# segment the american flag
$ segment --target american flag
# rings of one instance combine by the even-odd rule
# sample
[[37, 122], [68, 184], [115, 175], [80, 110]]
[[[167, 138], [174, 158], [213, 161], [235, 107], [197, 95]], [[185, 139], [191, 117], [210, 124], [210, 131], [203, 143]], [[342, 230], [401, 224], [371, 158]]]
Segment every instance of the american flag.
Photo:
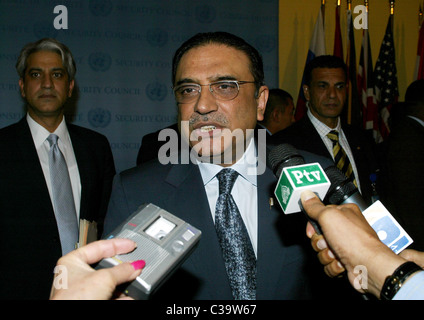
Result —
[[390, 15], [386, 29], [385, 35], [381, 47], [374, 71], [374, 80], [377, 100], [379, 107], [380, 122], [379, 127], [381, 136], [384, 141], [390, 132], [388, 122], [392, 105], [398, 101], [399, 94], [398, 89], [397, 71], [396, 67], [394, 41], [392, 29], [393, 15]]
[[363, 128], [372, 132], [372, 136], [377, 143], [382, 141], [379, 129], [379, 119], [378, 108], [375, 93], [373, 70], [373, 66], [369, 34], [368, 29], [363, 29], [363, 35], [358, 72], [358, 84], [361, 108], [362, 112]]

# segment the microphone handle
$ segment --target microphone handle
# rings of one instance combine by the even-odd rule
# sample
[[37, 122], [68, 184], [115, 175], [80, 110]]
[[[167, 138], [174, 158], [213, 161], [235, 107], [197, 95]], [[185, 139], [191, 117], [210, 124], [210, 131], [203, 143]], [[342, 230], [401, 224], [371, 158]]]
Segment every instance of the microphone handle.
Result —
[[343, 204], [352, 203], [357, 205], [361, 211], [361, 212], [365, 211], [368, 207], [368, 206], [364, 200], [359, 192], [356, 192], [339, 204]]

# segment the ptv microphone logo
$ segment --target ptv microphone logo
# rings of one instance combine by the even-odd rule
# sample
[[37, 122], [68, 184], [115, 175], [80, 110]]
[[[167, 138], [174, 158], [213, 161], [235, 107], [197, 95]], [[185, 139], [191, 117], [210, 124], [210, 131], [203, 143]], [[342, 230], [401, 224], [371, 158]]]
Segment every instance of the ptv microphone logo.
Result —
[[274, 193], [285, 214], [300, 212], [301, 210], [298, 202], [300, 198], [300, 194], [305, 190], [310, 190], [318, 194], [321, 199], [324, 198], [331, 184], [328, 178], [319, 163], [314, 163], [310, 164], [307, 164], [285, 168], [283, 169], [275, 190]]

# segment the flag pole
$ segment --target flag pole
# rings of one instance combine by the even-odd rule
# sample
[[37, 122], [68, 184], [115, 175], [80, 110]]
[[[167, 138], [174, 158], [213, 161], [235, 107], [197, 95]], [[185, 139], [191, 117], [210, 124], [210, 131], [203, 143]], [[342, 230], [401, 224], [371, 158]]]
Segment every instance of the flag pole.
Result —
[[392, 30], [393, 33], [394, 23], [394, 12], [395, 0], [389, 0], [390, 6], [390, 22]]
[[[346, 79], [349, 84], [348, 100], [347, 111], [347, 118], [346, 120], [349, 125], [352, 123], [352, 84], [350, 83], [350, 79]], [[348, 14], [351, 13], [352, 0], [347, 0], [347, 8]], [[352, 63], [352, 58], [350, 54], [350, 47], [348, 47], [347, 50], [348, 57], [346, 63]], [[351, 46], [350, 39], [349, 40], [350, 34], [349, 36], [350, 29], [349, 31], [350, 26], [348, 24], [348, 32], [347, 37], [348, 41], [347, 42], [349, 46]], [[341, 1], [338, 1], [338, 6], [340, 2]], [[356, 61], [353, 62], [356, 64]]]

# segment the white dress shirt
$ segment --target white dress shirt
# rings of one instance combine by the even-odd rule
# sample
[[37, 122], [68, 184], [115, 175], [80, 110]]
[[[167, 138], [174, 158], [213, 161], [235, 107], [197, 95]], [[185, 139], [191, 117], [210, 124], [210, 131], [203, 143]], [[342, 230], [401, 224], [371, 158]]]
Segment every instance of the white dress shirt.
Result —
[[[77, 221], [79, 221], [80, 204], [81, 194], [81, 186], [79, 172], [74, 152], [68, 130], [64, 118], [54, 133], [59, 137], [58, 145], [64, 156], [67, 164], [71, 182], [77, 216]], [[46, 140], [50, 133], [49, 131], [35, 121], [27, 113], [27, 120], [38, 155], [47, 185], [51, 200], [52, 196], [48, 153], [49, 155], [50, 146], [49, 142]]]
[[308, 108], [307, 112], [307, 116], [308, 116], [311, 122], [319, 134], [321, 138], [328, 150], [334, 161], [333, 147], [333, 143], [327, 136], [328, 133], [333, 130], [337, 130], [339, 133], [339, 143], [346, 153], [352, 166], [359, 192], [361, 191], [358, 177], [359, 177], [356, 165], [353, 156], [352, 152], [346, 137], [341, 127], [340, 117], [338, 119], [338, 123], [335, 128], [331, 128], [326, 125], [319, 120], [312, 114]]
[[423, 126], [424, 128], [424, 121], [416, 117], [408, 115], [409, 118], [413, 119]]
[[[254, 139], [252, 138], [242, 158], [230, 167], [235, 170], [240, 174], [235, 182], [231, 193], [238, 208], [247, 230], [256, 256], [257, 256], [258, 201], [257, 198], [256, 149]], [[208, 199], [213, 220], [215, 221], [215, 210], [216, 204], [219, 194], [219, 182], [215, 175], [225, 167], [210, 163], [202, 163], [198, 161], [199, 167]]]

